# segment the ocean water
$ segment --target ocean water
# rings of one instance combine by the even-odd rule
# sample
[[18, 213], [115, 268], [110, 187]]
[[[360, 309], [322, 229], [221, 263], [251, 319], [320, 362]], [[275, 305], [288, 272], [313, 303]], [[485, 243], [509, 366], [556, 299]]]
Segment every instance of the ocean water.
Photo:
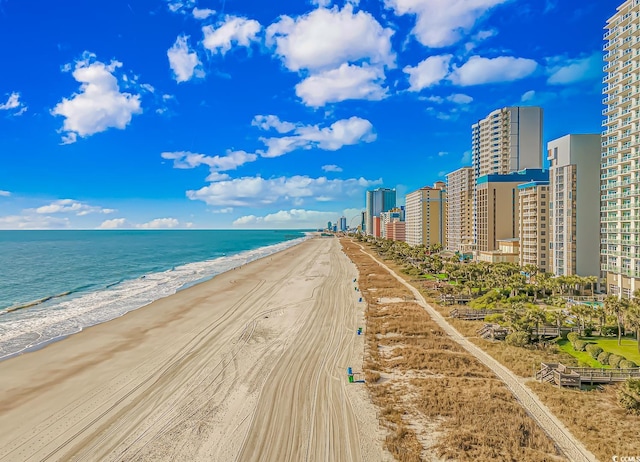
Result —
[[0, 231], [0, 359], [7, 358], [77, 332], [87, 327], [110, 320], [228, 270], [294, 245], [306, 239], [306, 233], [299, 231], [201, 230], [119, 231]]

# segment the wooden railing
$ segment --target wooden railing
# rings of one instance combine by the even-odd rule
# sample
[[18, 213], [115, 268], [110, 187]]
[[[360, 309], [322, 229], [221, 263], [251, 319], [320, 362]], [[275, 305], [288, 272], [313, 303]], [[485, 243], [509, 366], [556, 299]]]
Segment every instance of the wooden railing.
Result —
[[630, 378], [640, 378], [640, 368], [615, 369], [593, 368], [570, 367], [557, 363], [542, 363], [540, 370], [536, 372], [535, 377], [537, 380], [549, 382], [559, 386], [571, 386], [580, 387], [584, 384], [599, 384], [625, 381]]

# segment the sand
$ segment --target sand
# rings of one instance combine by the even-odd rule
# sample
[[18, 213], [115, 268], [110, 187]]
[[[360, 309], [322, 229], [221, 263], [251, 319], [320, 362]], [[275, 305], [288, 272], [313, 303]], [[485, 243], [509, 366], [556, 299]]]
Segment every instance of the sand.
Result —
[[279, 253], [236, 269], [104, 324], [98, 325], [47, 347], [0, 363], [0, 460], [153, 461], [385, 461], [391, 458], [382, 448], [383, 435], [363, 384], [348, 384], [347, 366], [358, 372], [362, 365], [364, 337], [356, 335], [357, 327], [364, 327], [363, 308], [352, 280], [358, 276], [355, 267], [342, 252], [337, 238], [315, 238]]

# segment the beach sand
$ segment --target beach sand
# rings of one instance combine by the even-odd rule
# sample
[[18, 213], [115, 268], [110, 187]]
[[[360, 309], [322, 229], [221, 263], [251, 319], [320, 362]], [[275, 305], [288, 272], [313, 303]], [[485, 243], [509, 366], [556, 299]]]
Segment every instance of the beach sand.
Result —
[[91, 328], [41, 349], [0, 363], [0, 461], [66, 460], [89, 461], [327, 461], [385, 461], [390, 459], [382, 447], [384, 437], [363, 383], [348, 384], [347, 367], [360, 371], [365, 337], [356, 335], [357, 327], [363, 327], [363, 303], [359, 303], [353, 280], [357, 275], [356, 269], [342, 251], [337, 238], [314, 238], [274, 255], [233, 270], [109, 322]]

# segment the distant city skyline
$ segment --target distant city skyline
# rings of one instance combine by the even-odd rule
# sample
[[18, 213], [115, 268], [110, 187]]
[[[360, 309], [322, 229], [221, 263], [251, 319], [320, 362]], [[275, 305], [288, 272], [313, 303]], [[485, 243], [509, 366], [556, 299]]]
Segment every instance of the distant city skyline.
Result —
[[349, 224], [364, 208], [365, 191], [381, 187], [396, 189], [399, 206], [408, 192], [445, 180], [445, 174], [471, 164], [471, 126], [492, 111], [505, 106], [540, 106], [545, 110], [543, 144], [570, 133], [599, 133], [602, 129], [603, 28], [619, 2], [594, 2], [579, 5], [549, 0], [462, 2], [455, 10], [432, 0], [414, 0], [410, 7], [397, 0], [271, 2], [208, 0], [143, 0], [133, 3], [120, 0], [104, 3], [78, 1], [33, 3], [8, 0], [0, 2], [0, 39], [9, 44], [0, 53], [7, 66], [0, 91], [0, 229], [319, 228], [344, 216]]

